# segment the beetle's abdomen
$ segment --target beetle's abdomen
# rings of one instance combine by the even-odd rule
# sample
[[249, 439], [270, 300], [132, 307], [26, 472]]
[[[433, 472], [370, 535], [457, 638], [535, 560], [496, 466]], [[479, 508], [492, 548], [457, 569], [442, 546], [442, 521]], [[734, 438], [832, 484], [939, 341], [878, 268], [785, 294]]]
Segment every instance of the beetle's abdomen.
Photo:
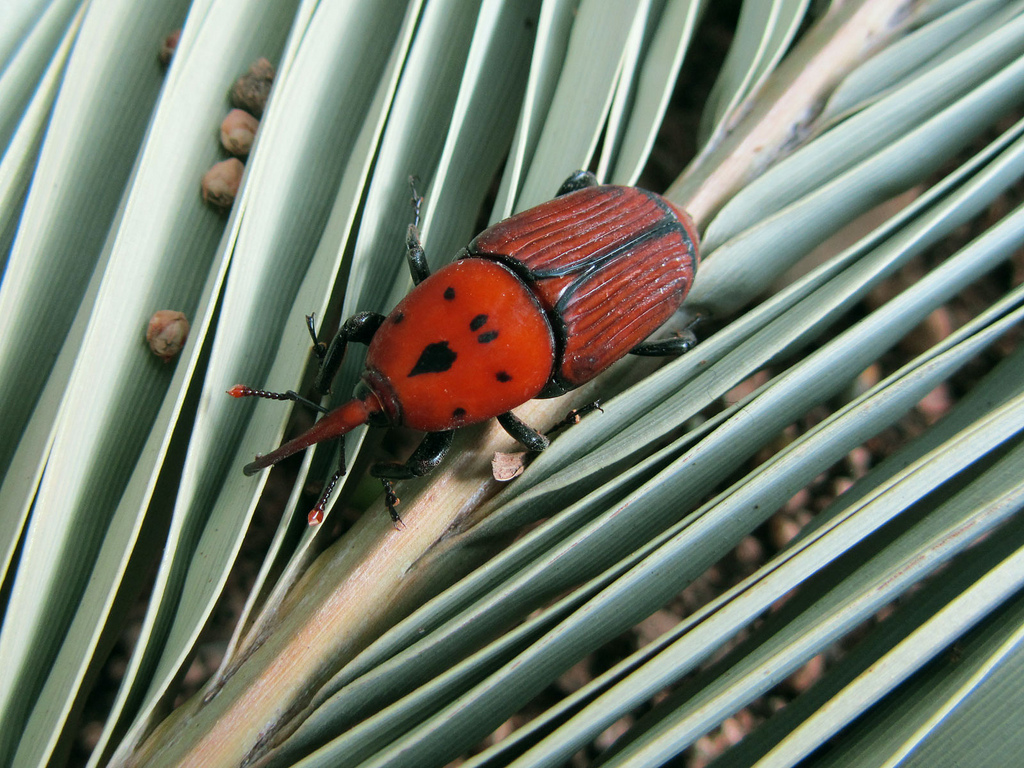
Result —
[[537, 396], [550, 378], [554, 362], [554, 337], [544, 310], [530, 288], [507, 267], [491, 261], [470, 259], [453, 262], [419, 284], [392, 312], [374, 336], [368, 352], [365, 379], [379, 397], [390, 420], [423, 431], [442, 431], [495, 417]]
[[631, 187], [597, 186], [565, 195], [498, 223], [483, 232], [467, 248], [472, 255], [495, 259], [523, 271], [552, 320], [561, 355], [545, 395], [559, 394], [586, 383], [653, 333], [679, 308], [692, 282], [698, 262], [695, 228], [689, 216], [658, 195]]

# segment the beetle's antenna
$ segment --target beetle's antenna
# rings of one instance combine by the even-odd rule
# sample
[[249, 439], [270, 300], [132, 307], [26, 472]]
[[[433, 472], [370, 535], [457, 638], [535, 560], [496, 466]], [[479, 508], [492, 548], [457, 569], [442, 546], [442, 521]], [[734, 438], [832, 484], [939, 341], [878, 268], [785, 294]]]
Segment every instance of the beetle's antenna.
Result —
[[313, 401], [306, 398], [291, 390], [281, 393], [262, 390], [249, 387], [245, 385], [236, 385], [225, 392], [235, 398], [252, 397], [256, 397], [273, 400], [284, 401], [293, 401], [310, 407], [322, 413], [327, 413], [328, 409]]
[[[316, 504], [308, 514], [307, 521], [310, 526], [318, 525], [323, 522], [326, 506], [330, 496], [334, 489], [338, 481], [345, 473], [345, 469], [343, 466], [333, 474], [325, 486]], [[341, 450], [344, 451], [344, 445]]]

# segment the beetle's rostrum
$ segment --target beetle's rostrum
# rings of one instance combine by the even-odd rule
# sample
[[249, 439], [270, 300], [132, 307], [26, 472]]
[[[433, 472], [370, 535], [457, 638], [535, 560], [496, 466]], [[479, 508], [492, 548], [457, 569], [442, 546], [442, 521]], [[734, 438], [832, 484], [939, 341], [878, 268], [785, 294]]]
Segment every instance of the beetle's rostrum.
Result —
[[[365, 370], [352, 400], [325, 415], [307, 431], [244, 467], [250, 475], [314, 444], [342, 436], [360, 424], [401, 425], [429, 433], [406, 463], [376, 463], [369, 472], [384, 483], [387, 507], [396, 526], [400, 522], [391, 480], [422, 476], [438, 465], [450, 447], [454, 429], [496, 417], [510, 434], [532, 451], [544, 450], [549, 440], [513, 416], [511, 409], [533, 398], [558, 396], [587, 382], [627, 354], [678, 354], [693, 345], [692, 334], [656, 342], [644, 342], [679, 308], [693, 280], [698, 263], [697, 234], [690, 216], [659, 195], [634, 187], [600, 186], [592, 174], [578, 171], [563, 184], [554, 199], [489, 227], [460, 252], [455, 261], [430, 275], [417, 230], [420, 198], [414, 195], [415, 218], [407, 238], [409, 264], [416, 287], [386, 316], [364, 311], [344, 322], [329, 346], [317, 342], [313, 318], [306, 319], [321, 364], [315, 386], [319, 393], [327, 393], [350, 341], [369, 344]], [[344, 445], [341, 464], [309, 517], [310, 524], [320, 523], [330, 490], [345, 471]], [[238, 385], [228, 394], [304, 400], [294, 393], [275, 394]]]

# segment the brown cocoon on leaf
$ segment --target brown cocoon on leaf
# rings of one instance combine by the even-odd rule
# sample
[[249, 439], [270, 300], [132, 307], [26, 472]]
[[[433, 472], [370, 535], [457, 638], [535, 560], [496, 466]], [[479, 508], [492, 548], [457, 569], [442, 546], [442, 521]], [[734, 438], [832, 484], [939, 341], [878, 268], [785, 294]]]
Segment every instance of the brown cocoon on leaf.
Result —
[[274, 69], [270, 62], [264, 58], [260, 58], [251, 65], [249, 71], [238, 80], [231, 91], [231, 101], [234, 106], [243, 109], [258, 118], [262, 116], [271, 88], [275, 74]]
[[257, 119], [247, 112], [240, 109], [232, 109], [223, 121], [220, 128], [220, 137], [222, 145], [230, 154], [241, 157], [248, 155], [251, 149], [259, 123]]
[[204, 176], [202, 180], [202, 192], [204, 201], [217, 208], [225, 211], [230, 209], [237, 194], [244, 169], [244, 164], [236, 158], [230, 158], [214, 165]]
[[181, 33], [179, 28], [168, 35], [161, 44], [161, 48], [159, 54], [159, 59], [162, 65], [166, 67], [170, 64], [179, 42]]
[[170, 310], [159, 310], [150, 318], [147, 328], [146, 339], [153, 353], [167, 362], [179, 353], [187, 339], [190, 328], [187, 318], [182, 312]]

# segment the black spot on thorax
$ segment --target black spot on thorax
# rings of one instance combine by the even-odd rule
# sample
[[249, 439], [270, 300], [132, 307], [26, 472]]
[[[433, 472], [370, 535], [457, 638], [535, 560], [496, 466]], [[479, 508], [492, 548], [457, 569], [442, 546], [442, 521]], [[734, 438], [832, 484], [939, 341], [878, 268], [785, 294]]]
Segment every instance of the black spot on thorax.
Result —
[[450, 301], [455, 299], [455, 291], [453, 287], [449, 286], [446, 289], [443, 295], [445, 299]]
[[424, 348], [413, 368], [407, 376], [411, 377], [426, 373], [439, 373], [449, 370], [457, 357], [456, 353], [450, 349], [448, 340], [429, 344]]
[[479, 330], [482, 326], [486, 324], [488, 320], [488, 316], [485, 314], [479, 314], [473, 318], [469, 326], [471, 331], [475, 331]]
[[492, 341], [498, 337], [498, 330], [493, 330], [481, 334], [477, 337], [479, 343], [488, 343]]

